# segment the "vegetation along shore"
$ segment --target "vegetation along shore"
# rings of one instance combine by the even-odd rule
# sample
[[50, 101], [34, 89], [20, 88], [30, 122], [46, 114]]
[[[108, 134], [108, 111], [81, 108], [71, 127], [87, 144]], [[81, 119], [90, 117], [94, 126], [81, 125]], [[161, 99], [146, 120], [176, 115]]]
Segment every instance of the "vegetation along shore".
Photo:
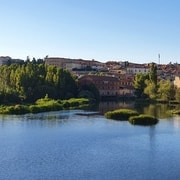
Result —
[[[125, 98], [126, 99], [131, 98], [137, 102], [157, 103], [180, 104], [180, 88], [173, 85], [173, 83], [169, 80], [159, 79], [157, 66], [154, 62], [148, 66], [149, 70], [145, 73], [138, 73], [133, 75], [132, 83], [126, 82], [122, 82], [122, 80], [125, 76], [120, 74], [116, 78], [117, 74], [111, 74], [111, 70], [105, 71], [89, 68], [84, 71], [77, 70], [75, 71], [71, 71], [65, 68], [46, 64], [43, 59], [34, 60], [32, 61], [26, 61], [19, 63], [13, 63], [0, 66], [1, 75], [0, 76], [0, 114], [12, 114], [35, 113], [39, 112], [59, 110], [67, 108], [79, 108], [92, 102], [96, 102], [97, 103], [104, 97], [119, 99]], [[127, 70], [127, 76], [129, 79], [129, 63], [125, 63], [124, 66], [119, 67], [118, 73], [123, 70]], [[179, 114], [179, 109], [173, 109], [172, 114]], [[98, 63], [95, 61], [88, 61], [89, 65], [92, 63]], [[125, 89], [130, 85], [129, 90]], [[82, 60], [81, 64], [85, 62]]]

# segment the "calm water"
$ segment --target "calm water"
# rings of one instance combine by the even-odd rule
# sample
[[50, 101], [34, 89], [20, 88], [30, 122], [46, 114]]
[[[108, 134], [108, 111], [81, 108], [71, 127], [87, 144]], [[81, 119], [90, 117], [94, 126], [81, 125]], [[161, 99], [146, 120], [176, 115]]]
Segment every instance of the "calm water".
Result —
[[87, 179], [127, 180], [131, 179], [140, 180], [157, 180], [161, 179], [166, 180], [180, 179], [180, 117], [162, 118], [156, 126], [147, 127], [141, 126], [134, 126], [126, 122], [119, 122], [110, 120], [106, 120], [103, 116], [99, 115], [87, 116], [77, 115], [82, 112], [77, 110], [75, 111], [66, 111], [46, 113], [41, 113], [36, 115], [10, 116], [0, 116], [0, 180], [40, 180], [51, 179], [49, 180], [64, 179], [72, 180]]

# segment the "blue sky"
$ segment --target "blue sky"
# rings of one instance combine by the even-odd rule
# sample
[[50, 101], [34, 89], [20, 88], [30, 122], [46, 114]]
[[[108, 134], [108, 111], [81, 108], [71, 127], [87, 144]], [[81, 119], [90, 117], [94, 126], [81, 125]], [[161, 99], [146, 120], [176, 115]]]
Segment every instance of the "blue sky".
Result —
[[13, 58], [20, 58], [24, 59], [28, 56], [31, 58], [44, 58], [47, 54], [51, 57], [66, 57], [73, 58], [94, 59], [103, 62], [111, 60], [120, 61], [128, 61], [140, 63], [157, 62], [159, 52], [161, 56], [160, 62], [164, 64], [180, 62], [180, 0], [0, 0], [0, 56], [10, 56]]

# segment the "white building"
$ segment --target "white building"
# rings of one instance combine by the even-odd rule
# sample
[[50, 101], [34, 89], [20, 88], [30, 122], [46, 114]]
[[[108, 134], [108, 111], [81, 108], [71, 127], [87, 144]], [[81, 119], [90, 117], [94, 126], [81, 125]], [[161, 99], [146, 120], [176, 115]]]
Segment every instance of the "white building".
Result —
[[6, 65], [10, 64], [11, 58], [8, 56], [1, 56], [0, 59], [0, 65]]
[[126, 74], [128, 74], [135, 75], [140, 73], [145, 74], [149, 73], [150, 71], [150, 67], [148, 65], [144, 64], [140, 65], [142, 64], [130, 64], [126, 69]]

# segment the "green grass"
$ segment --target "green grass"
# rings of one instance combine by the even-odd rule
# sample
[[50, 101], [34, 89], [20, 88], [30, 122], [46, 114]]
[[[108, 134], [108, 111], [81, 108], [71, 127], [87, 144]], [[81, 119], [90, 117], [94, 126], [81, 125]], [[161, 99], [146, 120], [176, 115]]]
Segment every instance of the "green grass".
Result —
[[28, 106], [24, 105], [20, 105], [18, 104], [16, 105], [12, 106], [14, 105], [8, 106], [1, 106], [0, 109], [0, 114], [24, 114], [29, 113], [29, 109]]
[[2, 106], [0, 108], [0, 114], [21, 114], [32, 113], [36, 113], [52, 111], [57, 111], [65, 109], [74, 109], [81, 108], [85, 106], [89, 105], [89, 100], [84, 98], [74, 98], [67, 100], [54, 100], [46, 97], [44, 98], [39, 99], [34, 103], [36, 104], [28, 105], [20, 105]]
[[119, 110], [109, 111], [105, 113], [105, 117], [108, 119], [121, 120], [128, 120], [129, 118], [129, 117], [138, 115], [138, 112], [134, 110], [128, 109], [117, 109]]
[[142, 115], [137, 116], [133, 116], [129, 118], [129, 122], [134, 125], [153, 125], [158, 123], [158, 119], [155, 118], [155, 117], [148, 115], [140, 114]]

